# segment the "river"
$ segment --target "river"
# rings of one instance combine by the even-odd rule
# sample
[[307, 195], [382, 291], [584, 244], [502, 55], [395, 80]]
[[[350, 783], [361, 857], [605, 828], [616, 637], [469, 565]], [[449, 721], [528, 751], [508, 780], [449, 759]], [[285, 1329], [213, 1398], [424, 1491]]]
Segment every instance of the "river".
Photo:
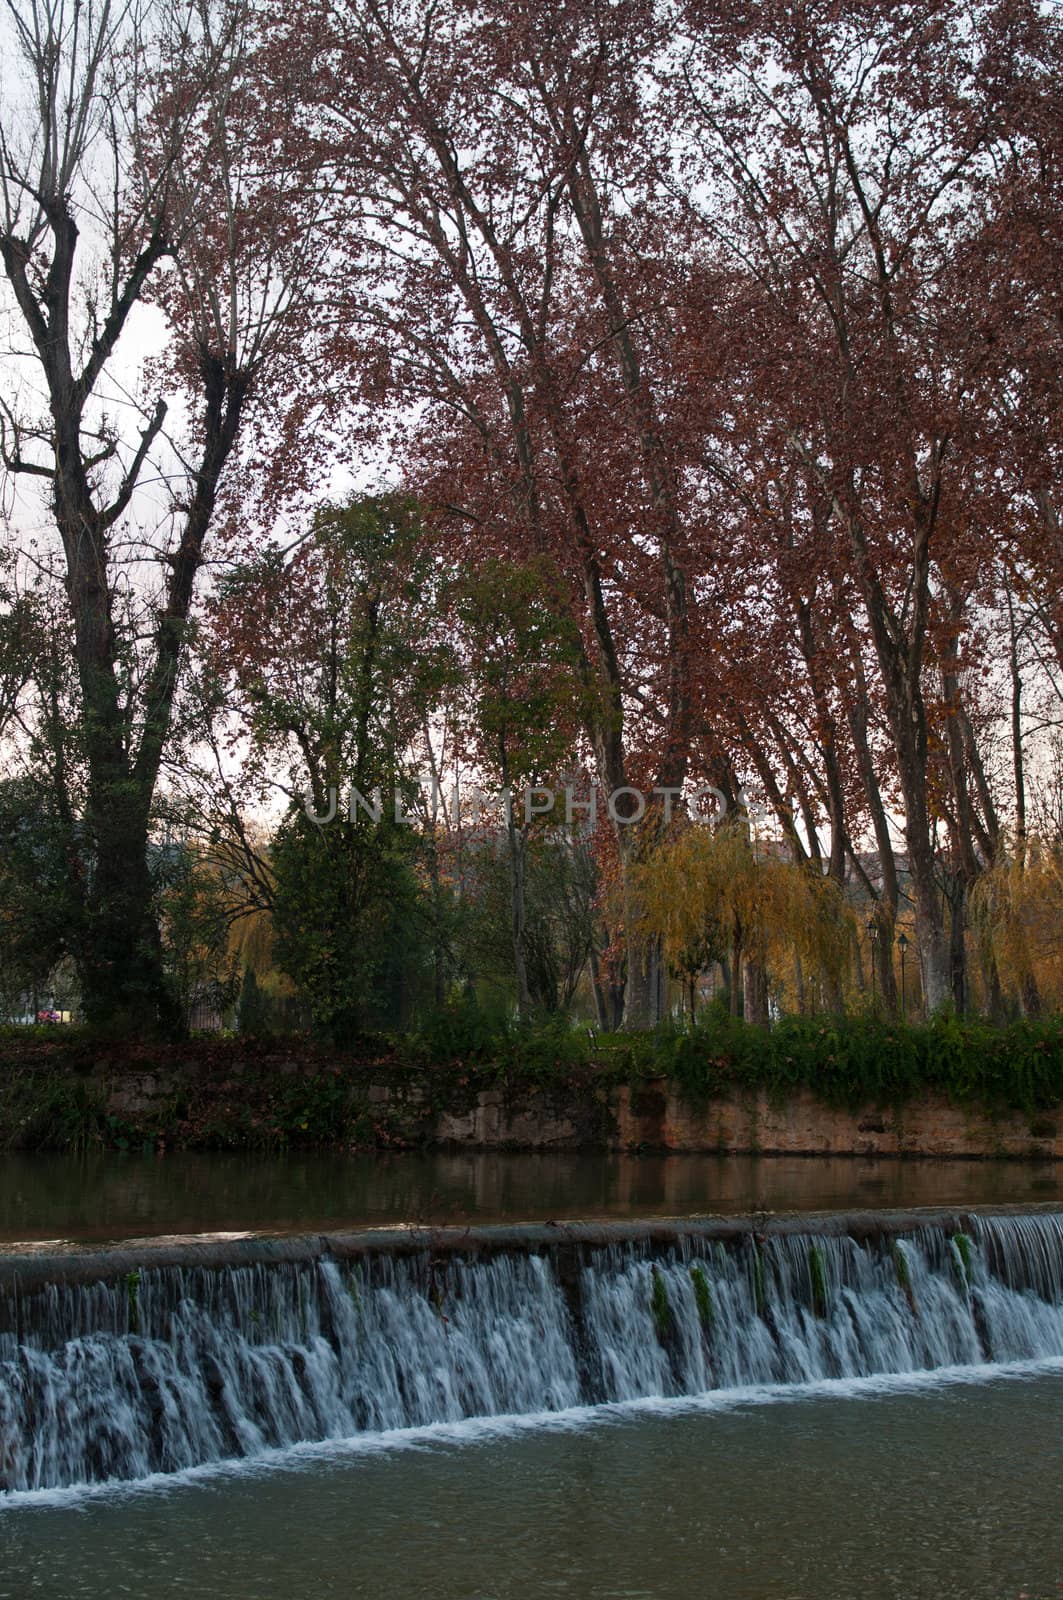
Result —
[[632, 1156], [439, 1152], [423, 1155], [345, 1157], [319, 1153], [272, 1157], [202, 1154], [0, 1157], [0, 1244], [50, 1240], [97, 1243], [132, 1237], [258, 1230], [311, 1232], [406, 1222], [413, 1224], [735, 1214], [767, 1211], [1063, 1203], [1063, 1168], [1011, 1161], [712, 1156], [704, 1155]]
[[[1012, 1163], [440, 1154], [379, 1159], [195, 1157], [4, 1158], [0, 1163], [0, 1275], [9, 1283], [0, 1344], [0, 1600], [327, 1600], [330, 1596], [439, 1600], [701, 1600], [1058, 1600], [1063, 1591], [1059, 1488], [1063, 1466], [1063, 1214], [1057, 1169]], [[293, 1255], [271, 1239], [247, 1265], [223, 1266], [167, 1243], [122, 1253], [106, 1284], [69, 1275], [70, 1252], [119, 1240], [264, 1232], [313, 1234], [387, 1226], [364, 1255]], [[626, 1243], [592, 1243], [622, 1230], [527, 1230], [527, 1243], [486, 1223], [708, 1216], [738, 1216], [740, 1223], [659, 1223]], [[1026, 1215], [884, 1217], [905, 1207], [1036, 1207]], [[432, 1224], [425, 1246], [402, 1247], [394, 1223]], [[787, 1220], [773, 1212], [864, 1212], [863, 1218]]]
[[840, 1392], [770, 1391], [703, 1404], [662, 1402], [513, 1423], [473, 1424], [310, 1450], [265, 1464], [151, 1487], [17, 1501], [0, 1511], [0, 1600], [118, 1600], [349, 1600], [524, 1600], [555, 1596], [584, 1600], [998, 1600], [1056, 1600], [1063, 1569], [1058, 1490], [1063, 1469], [1063, 1373], [851, 1383]]

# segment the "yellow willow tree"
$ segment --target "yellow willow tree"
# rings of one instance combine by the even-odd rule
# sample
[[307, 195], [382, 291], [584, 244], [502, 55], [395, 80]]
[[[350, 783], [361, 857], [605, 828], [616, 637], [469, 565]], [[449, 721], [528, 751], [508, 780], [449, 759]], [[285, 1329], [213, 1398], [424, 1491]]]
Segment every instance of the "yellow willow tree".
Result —
[[699, 823], [684, 823], [667, 834], [641, 867], [640, 887], [644, 906], [643, 930], [659, 939], [671, 969], [688, 972], [700, 953], [706, 966], [715, 958], [728, 961], [731, 973], [730, 1000], [732, 1015], [740, 1014], [740, 995], [744, 995], [747, 1020], [767, 1021], [767, 975], [795, 967], [819, 979], [827, 996], [838, 997], [851, 939], [851, 915], [835, 882], [757, 845], [743, 819], [733, 820], [716, 827]]
[[1058, 844], [1047, 844], [1031, 836], [1026, 842], [1024, 851], [1002, 859], [982, 875], [972, 896], [972, 919], [994, 964], [1004, 991], [1016, 995], [1024, 1014], [1038, 1014], [1044, 1005], [1055, 1010], [1063, 1001], [1063, 851]]

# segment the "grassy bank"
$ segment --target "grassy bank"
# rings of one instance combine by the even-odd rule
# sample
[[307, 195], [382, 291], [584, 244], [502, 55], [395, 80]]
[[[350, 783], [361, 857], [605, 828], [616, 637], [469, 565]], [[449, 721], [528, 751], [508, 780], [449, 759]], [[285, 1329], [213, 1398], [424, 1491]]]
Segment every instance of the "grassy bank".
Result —
[[342, 1052], [298, 1039], [202, 1039], [175, 1046], [103, 1043], [77, 1030], [9, 1030], [0, 1034], [0, 1149], [277, 1149], [308, 1147], [400, 1148], [424, 1142], [440, 1113], [466, 1113], [484, 1088], [501, 1089], [507, 1104], [544, 1103], [578, 1116], [590, 1140], [605, 1135], [609, 1092], [618, 1083], [667, 1078], [694, 1104], [741, 1090], [764, 1090], [783, 1101], [792, 1090], [809, 1089], [828, 1106], [902, 1106], [924, 1091], [933, 1091], [952, 1103], [1037, 1117], [1063, 1105], [1063, 1021], [1025, 1022], [998, 1027], [946, 1018], [927, 1025], [902, 1025], [874, 1019], [789, 1019], [763, 1030], [713, 1014], [695, 1030], [660, 1029], [652, 1034], [599, 1036], [554, 1024], [526, 1027], [493, 1023], [478, 1012], [457, 1010], [438, 1015], [419, 1031], [396, 1039], [366, 1039]]

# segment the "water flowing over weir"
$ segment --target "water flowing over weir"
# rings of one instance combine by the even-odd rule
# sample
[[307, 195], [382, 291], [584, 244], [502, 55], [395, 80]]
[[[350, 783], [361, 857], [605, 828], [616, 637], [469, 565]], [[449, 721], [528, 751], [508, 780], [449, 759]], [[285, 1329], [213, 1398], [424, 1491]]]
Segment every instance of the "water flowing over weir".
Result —
[[210, 1253], [159, 1249], [109, 1257], [0, 1258], [0, 1490], [22, 1490], [141, 1478], [293, 1444], [462, 1419], [734, 1388], [1063, 1356], [1063, 1211], [1017, 1216], [956, 1215], [790, 1221], [755, 1230], [737, 1223], [473, 1230], [351, 1236], [288, 1242], [255, 1242]]

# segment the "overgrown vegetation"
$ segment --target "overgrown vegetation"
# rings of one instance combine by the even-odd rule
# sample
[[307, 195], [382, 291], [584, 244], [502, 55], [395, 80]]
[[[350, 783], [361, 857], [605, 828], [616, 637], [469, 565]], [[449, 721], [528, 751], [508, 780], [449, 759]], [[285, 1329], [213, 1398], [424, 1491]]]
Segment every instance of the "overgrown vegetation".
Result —
[[809, 1248], [808, 1259], [809, 1276], [811, 1289], [812, 1308], [815, 1315], [820, 1318], [825, 1318], [828, 1310], [828, 1301], [825, 1258], [822, 1249], [814, 1244]]
[[[414, 1035], [365, 1035], [342, 1052], [280, 1038], [202, 1040], [178, 1047], [101, 1047], [87, 1030], [0, 1028], [0, 1147], [71, 1150], [196, 1148], [279, 1149], [304, 1146], [401, 1148], [425, 1139], [438, 1112], [467, 1113], [483, 1089], [500, 1089], [511, 1105], [541, 1096], [560, 1109], [583, 1108], [590, 1136], [601, 1137], [608, 1125], [607, 1097], [616, 1086], [664, 1078], [694, 1105], [739, 1092], [764, 1091], [782, 1101], [797, 1091], [810, 1091], [827, 1106], [901, 1108], [927, 1090], [971, 1109], [1025, 1113], [1032, 1137], [1054, 1138], [1056, 1109], [1063, 1104], [1063, 1020], [1024, 1021], [1001, 1027], [948, 1017], [909, 1027], [868, 1018], [821, 1020], [788, 1018], [765, 1030], [712, 1010], [696, 1028], [663, 1028], [651, 1033], [598, 1035], [556, 1019], [539, 1024], [508, 1021], [468, 1003], [438, 1011]], [[150, 1112], [122, 1110], [144, 1074], [176, 1086], [153, 1100]], [[369, 1095], [370, 1086], [390, 1090], [386, 1103]]]
[[926, 1088], [955, 1102], [1034, 1112], [1063, 1104], [1063, 1019], [1024, 1020], [998, 1027], [983, 1020], [939, 1016], [928, 1023], [908, 1024], [865, 1016], [805, 1018], [785, 1017], [768, 1029], [729, 1016], [723, 1007], [706, 1007], [697, 1025], [667, 1025], [643, 1034], [600, 1034], [554, 1019], [535, 1025], [511, 1022], [467, 1004], [441, 1010], [401, 1047], [412, 1059], [432, 1066], [456, 1057], [494, 1075], [539, 1084], [562, 1081], [577, 1070], [592, 1068], [600, 1075], [617, 1080], [664, 1077], [675, 1081], [691, 1101], [699, 1101], [740, 1088], [765, 1089], [779, 1097], [808, 1088], [831, 1107], [900, 1106]]

